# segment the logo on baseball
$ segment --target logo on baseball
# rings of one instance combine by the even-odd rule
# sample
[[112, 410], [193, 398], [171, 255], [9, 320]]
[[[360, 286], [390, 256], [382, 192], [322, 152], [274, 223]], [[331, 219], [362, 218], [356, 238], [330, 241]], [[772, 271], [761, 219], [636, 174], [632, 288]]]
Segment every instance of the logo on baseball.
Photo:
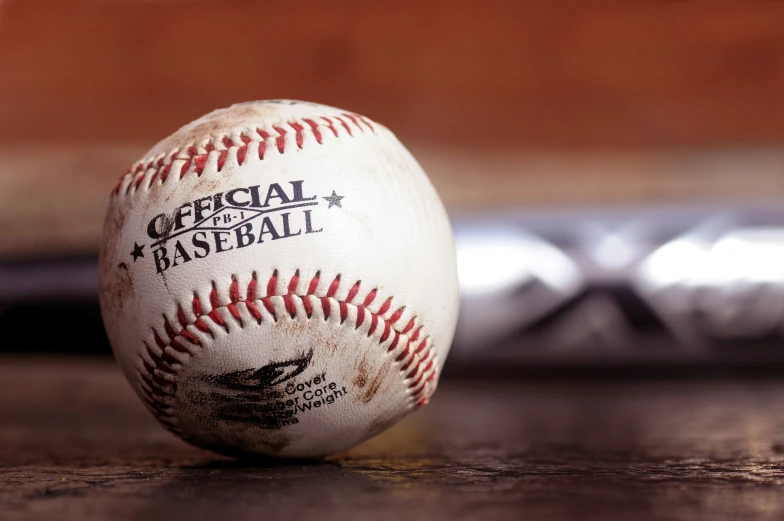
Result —
[[106, 218], [100, 258], [101, 309], [116, 358], [137, 394], [166, 428], [192, 444], [229, 455], [262, 454], [296, 457], [320, 456], [344, 450], [376, 434], [427, 402], [434, 391], [455, 330], [459, 300], [453, 240], [448, 218], [435, 191], [421, 167], [387, 128], [360, 115], [316, 104], [290, 101], [243, 103], [207, 114], [161, 141], [123, 175], [114, 190]]

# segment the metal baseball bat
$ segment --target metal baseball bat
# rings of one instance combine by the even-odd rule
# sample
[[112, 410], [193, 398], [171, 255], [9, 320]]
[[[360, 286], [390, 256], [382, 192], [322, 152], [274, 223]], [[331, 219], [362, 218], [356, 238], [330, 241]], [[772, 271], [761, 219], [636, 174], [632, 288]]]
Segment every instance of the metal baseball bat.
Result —
[[615, 362], [784, 361], [784, 205], [771, 203], [752, 206], [687, 208], [665, 207], [642, 209], [463, 215], [454, 218], [462, 299], [461, 313], [453, 353], [454, 359], [504, 363], [517, 362]]

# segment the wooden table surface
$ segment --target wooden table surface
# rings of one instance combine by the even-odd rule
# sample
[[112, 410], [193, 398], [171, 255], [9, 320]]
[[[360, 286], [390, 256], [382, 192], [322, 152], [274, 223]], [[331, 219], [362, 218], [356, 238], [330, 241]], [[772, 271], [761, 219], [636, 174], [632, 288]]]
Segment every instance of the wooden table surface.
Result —
[[142, 407], [113, 363], [107, 359], [4, 358], [0, 364], [0, 519], [138, 519], [146, 521], [177, 519], [455, 519], [610, 520], [781, 519], [784, 514], [784, 399], [784, 382], [751, 380], [524, 382], [446, 379], [431, 405], [365, 445], [322, 461], [240, 463], [189, 447], [161, 429]]

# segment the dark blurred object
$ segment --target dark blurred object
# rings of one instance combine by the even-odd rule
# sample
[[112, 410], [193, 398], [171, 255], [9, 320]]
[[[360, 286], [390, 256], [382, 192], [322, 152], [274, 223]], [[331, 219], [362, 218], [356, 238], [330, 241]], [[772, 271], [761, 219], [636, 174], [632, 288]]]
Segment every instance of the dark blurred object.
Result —
[[10, 304], [15, 303], [24, 304], [70, 302], [76, 300], [95, 300], [98, 293], [97, 262], [91, 255], [79, 258], [55, 259], [12, 262], [0, 264], [0, 303]]
[[663, 208], [646, 210], [575, 212], [459, 218], [455, 224], [463, 299], [453, 359], [488, 363], [529, 362], [604, 363], [608, 362], [687, 363], [698, 361], [761, 362], [784, 361], [784, 206], [772, 204], [737, 208]]
[[103, 325], [97, 299], [62, 302], [23, 304], [4, 308], [0, 305], [0, 328], [4, 333], [0, 341], [0, 352], [6, 352], [22, 354], [39, 354], [50, 353], [76, 355], [75, 354], [111, 355], [111, 349]]
[[6, 332], [0, 340], [0, 352], [35, 353], [71, 353], [110, 354], [110, 347], [104, 331], [98, 304], [97, 262], [93, 256], [57, 260], [53, 259], [0, 264], [0, 330]]

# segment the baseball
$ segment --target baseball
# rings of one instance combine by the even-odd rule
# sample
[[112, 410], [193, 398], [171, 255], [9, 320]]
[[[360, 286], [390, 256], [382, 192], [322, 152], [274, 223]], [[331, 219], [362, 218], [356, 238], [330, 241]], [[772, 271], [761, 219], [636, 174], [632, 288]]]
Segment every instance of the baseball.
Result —
[[444, 207], [422, 168], [387, 128], [361, 115], [313, 103], [276, 100], [245, 103], [212, 112], [166, 137], [126, 171], [113, 191], [105, 222], [100, 257], [100, 294], [103, 319], [116, 359], [136, 393], [165, 428], [196, 446], [233, 456], [264, 454], [289, 457], [316, 457], [344, 450], [380, 432], [426, 403], [434, 392], [453, 337], [459, 301], [453, 236]]

